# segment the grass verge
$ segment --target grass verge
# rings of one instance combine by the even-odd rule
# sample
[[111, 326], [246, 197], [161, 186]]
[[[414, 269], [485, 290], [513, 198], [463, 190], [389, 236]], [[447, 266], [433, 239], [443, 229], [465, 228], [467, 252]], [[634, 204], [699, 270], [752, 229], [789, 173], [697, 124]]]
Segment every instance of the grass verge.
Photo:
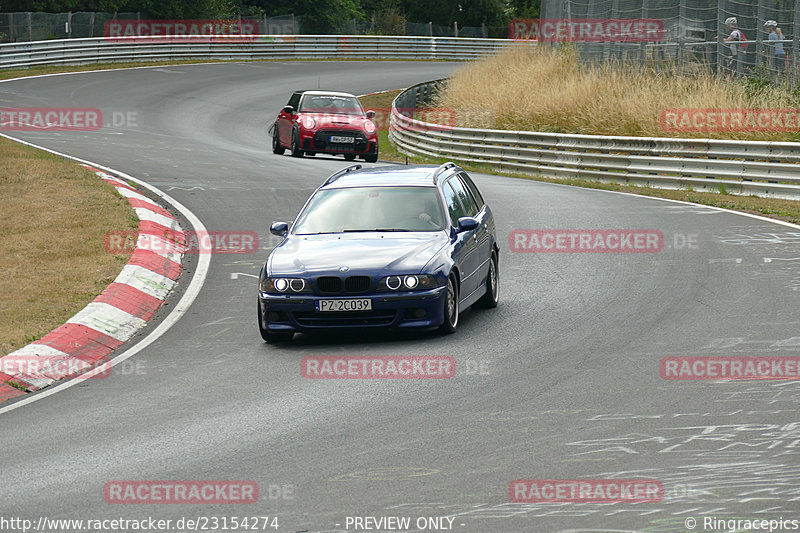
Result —
[[0, 137], [0, 273], [0, 295], [0, 355], [5, 355], [41, 337], [63, 323], [86, 305], [115, 278], [130, 257], [107, 254], [104, 247], [104, 234], [111, 230], [136, 230], [139, 221], [125, 198], [91, 172], [72, 162]]
[[[673, 199], [749, 213], [784, 221], [800, 224], [800, 202], [789, 200], [762, 198], [754, 196], [741, 196], [719, 193], [698, 192], [690, 190], [672, 190], [603, 183], [579, 179], [568, 180], [547, 178], [519, 173], [514, 173], [495, 170], [488, 165], [459, 163], [465, 170], [484, 173], [490, 173], [524, 179], [563, 184], [581, 187], [623, 192], [646, 196]], [[380, 160], [406, 163], [406, 155], [398, 151], [388, 140], [388, 119], [378, 124], [379, 132]], [[391, 102], [400, 91], [395, 91], [364, 96], [360, 98], [365, 109], [385, 110], [391, 108]], [[442, 164], [447, 158], [408, 156], [408, 162], [414, 164]]]

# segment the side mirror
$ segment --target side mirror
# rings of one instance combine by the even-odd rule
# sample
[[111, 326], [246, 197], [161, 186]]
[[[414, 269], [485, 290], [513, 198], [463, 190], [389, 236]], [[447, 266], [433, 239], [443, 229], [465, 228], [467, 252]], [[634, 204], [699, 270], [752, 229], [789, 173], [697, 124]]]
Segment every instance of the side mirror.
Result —
[[368, 119], [372, 119], [374, 118], [376, 113], [372, 110], [368, 110], [367, 112], [366, 110], [366, 116]]
[[294, 110], [293, 106], [289, 105], [285, 105], [283, 109], [283, 112], [287, 114], [292, 115], [294, 114]]
[[270, 232], [275, 235], [282, 237], [286, 237], [288, 234], [288, 222], [277, 221], [279, 222], [273, 222], [270, 227]]
[[458, 221], [458, 232], [468, 231], [474, 229], [479, 226], [479, 221], [472, 217], [461, 217]]

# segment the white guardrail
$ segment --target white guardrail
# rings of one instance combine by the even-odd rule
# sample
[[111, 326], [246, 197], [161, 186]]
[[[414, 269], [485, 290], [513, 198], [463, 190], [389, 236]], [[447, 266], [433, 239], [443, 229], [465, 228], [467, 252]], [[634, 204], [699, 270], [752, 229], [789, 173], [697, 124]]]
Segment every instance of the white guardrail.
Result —
[[476, 129], [433, 124], [414, 119], [414, 110], [432, 103], [432, 97], [445, 79], [414, 85], [398, 95], [392, 105], [389, 137], [403, 153], [441, 157], [461, 161], [485, 164], [497, 169], [529, 173], [557, 179], [575, 178], [665, 188], [697, 190], [800, 200], [800, 143], [583, 135], [535, 132]]
[[23, 68], [45, 65], [78, 65], [105, 62], [213, 59], [220, 60], [299, 59], [353, 58], [366, 59], [384, 58], [416, 60], [423, 59], [468, 60], [493, 54], [516, 41], [502, 39], [462, 38], [413, 36], [313, 35], [266, 35], [262, 36], [248, 36], [185, 38], [170, 36], [95, 38], [55, 40], [5, 44], [0, 44], [0, 68]]

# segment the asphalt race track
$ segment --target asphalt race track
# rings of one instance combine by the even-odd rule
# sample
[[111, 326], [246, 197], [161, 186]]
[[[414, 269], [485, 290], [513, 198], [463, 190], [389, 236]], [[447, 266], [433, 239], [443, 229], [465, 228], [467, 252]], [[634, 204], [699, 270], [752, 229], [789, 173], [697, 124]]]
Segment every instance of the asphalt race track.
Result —
[[[276, 516], [282, 532], [346, 531], [347, 517], [451, 517], [454, 532], [682, 532], [688, 517], [703, 531], [703, 518], [800, 519], [800, 381], [676, 381], [661, 379], [658, 361], [667, 356], [797, 356], [800, 352], [800, 232], [796, 228], [694, 205], [487, 175], [472, 175], [495, 213], [500, 243], [501, 305], [495, 310], [467, 310], [456, 334], [297, 336], [292, 344], [273, 348], [260, 341], [256, 321], [256, 275], [275, 239], [267, 230], [273, 220], [292, 220], [311, 191], [345, 163], [342, 158], [273, 156], [265, 129], [293, 90], [324, 88], [362, 94], [447, 76], [458, 64], [443, 62], [358, 62], [350, 61], [187, 65], [56, 76], [0, 83], [0, 107], [100, 107], [106, 119], [123, 116], [135, 119], [94, 132], [14, 133], [15, 137], [126, 172], [162, 189], [194, 212], [209, 230], [257, 231], [261, 250], [253, 255], [213, 255], [205, 286], [187, 314], [159, 339], [106, 379], [94, 379], [18, 408], [0, 407], [0, 516], [83, 519]], [[260, 487], [260, 501], [250, 505], [111, 505], [104, 500], [103, 485], [112, 480], [254, 480]], [[444, 355], [456, 358], [456, 377], [440, 380], [309, 380], [300, 376], [300, 358], [309, 355]], [[507, 239], [514, 229], [657, 229], [664, 234], [664, 249], [657, 253], [513, 253]], [[665, 495], [658, 503], [511, 503], [508, 484], [517, 479], [659, 479]]]

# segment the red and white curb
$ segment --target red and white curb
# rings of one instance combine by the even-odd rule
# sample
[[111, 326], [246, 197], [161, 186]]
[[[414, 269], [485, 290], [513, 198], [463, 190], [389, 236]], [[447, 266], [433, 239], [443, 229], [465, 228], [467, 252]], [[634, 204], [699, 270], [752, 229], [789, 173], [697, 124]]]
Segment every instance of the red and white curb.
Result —
[[[102, 170], [83, 164], [115, 188], [122, 196], [126, 197], [139, 218], [139, 241], [129, 261], [114, 281], [101, 294], [64, 324], [33, 343], [0, 358], [0, 402], [46, 387], [59, 380], [76, 376], [103, 365], [112, 351], [120, 347], [150, 320], [175, 285], [180, 274], [185, 235], [177, 220], [171, 214], [122, 180]], [[165, 234], [178, 241], [154, 250], [172, 250], [163, 252], [153, 251], [153, 247], [143, 248], [139, 246], [142, 239], [162, 239]]]

